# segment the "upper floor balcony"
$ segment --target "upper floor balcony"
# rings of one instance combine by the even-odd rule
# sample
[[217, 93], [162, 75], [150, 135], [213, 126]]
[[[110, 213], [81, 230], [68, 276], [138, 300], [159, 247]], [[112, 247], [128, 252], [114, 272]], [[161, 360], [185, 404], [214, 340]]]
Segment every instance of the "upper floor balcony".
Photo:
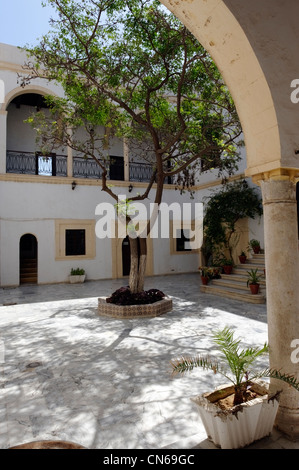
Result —
[[[68, 167], [68, 157], [65, 155], [52, 154], [45, 156], [39, 153], [20, 151], [16, 151], [8, 150], [6, 154], [6, 173], [65, 177], [70, 176], [77, 178], [100, 179], [102, 175], [101, 167], [93, 160], [75, 156], [72, 157], [72, 166], [71, 171]], [[152, 165], [138, 162], [129, 162], [128, 180], [132, 182], [149, 182], [152, 174]], [[114, 156], [109, 159], [108, 178], [114, 180], [125, 181], [124, 157]]]

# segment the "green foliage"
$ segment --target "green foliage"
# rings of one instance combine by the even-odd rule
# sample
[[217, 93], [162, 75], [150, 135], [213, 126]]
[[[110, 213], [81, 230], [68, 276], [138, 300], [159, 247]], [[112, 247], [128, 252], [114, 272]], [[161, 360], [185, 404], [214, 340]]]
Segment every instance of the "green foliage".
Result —
[[85, 274], [85, 270], [82, 268], [72, 268], [71, 271], [71, 275], [77, 276], [79, 275], [83, 275]]
[[[241, 128], [233, 101], [212, 59], [185, 26], [156, 0], [126, 0], [122, 1], [102, 0], [46, 0], [57, 11], [57, 19], [51, 20], [51, 31], [44, 36], [37, 47], [27, 50], [36, 62], [28, 64], [29, 76], [23, 79], [23, 85], [35, 77], [41, 76], [59, 83], [64, 88], [65, 100], [52, 98], [51, 107], [60, 118], [60, 133], [47, 133], [47, 143], [66, 144], [66, 131], [68, 127], [86, 129], [86, 140], [84, 144], [73, 137], [67, 144], [100, 162], [105, 155], [104, 149], [107, 144], [107, 135], [97, 133], [99, 126], [109, 130], [111, 136], [125, 137], [130, 140], [130, 149], [136, 148], [143, 158], [153, 164], [153, 174], [157, 173], [156, 181], [163, 183], [166, 177], [181, 174], [177, 182], [184, 187], [194, 184], [194, 174], [199, 168], [213, 169], [216, 163], [220, 173], [225, 172], [230, 174], [235, 170], [239, 159], [238, 146], [243, 144], [240, 140]], [[40, 127], [40, 134], [44, 133], [45, 128]]]
[[260, 246], [260, 242], [259, 241], [255, 239], [251, 239], [249, 243], [249, 247], [251, 248], [258, 247]]
[[110, 151], [114, 137], [125, 138], [130, 150], [130, 160], [137, 159], [151, 164], [152, 173], [147, 186], [143, 194], [135, 195], [130, 200], [145, 200], [156, 183], [154, 201], [158, 206], [162, 201], [164, 182], [171, 178], [181, 191], [188, 190], [192, 193], [192, 188], [201, 172], [217, 168], [219, 176], [231, 175], [236, 169], [239, 159], [239, 149], [243, 144], [241, 137], [242, 130], [232, 98], [216, 66], [207, 52], [186, 27], [157, 0], [44, 0], [56, 10], [49, 33], [43, 37], [37, 47], [28, 48], [29, 61], [24, 68], [29, 74], [20, 76], [20, 85], [25, 86], [37, 77], [58, 83], [64, 91], [64, 99], [49, 98], [49, 108], [43, 119], [36, 115], [30, 116], [30, 123], [35, 128], [43, 153], [50, 152], [57, 148], [68, 146], [86, 157], [95, 160], [101, 168], [102, 189], [117, 201], [119, 195], [107, 183], [111, 158]]
[[249, 271], [247, 271], [248, 276], [247, 283], [247, 287], [250, 284], [258, 284], [262, 276], [263, 275], [258, 275], [258, 269], [256, 268], [257, 269], [252, 269]]
[[260, 197], [255, 189], [242, 182], [235, 182], [224, 185], [221, 190], [213, 194], [209, 199], [205, 207], [204, 227], [205, 245], [212, 252], [223, 251], [228, 250], [231, 256], [232, 247], [231, 244], [232, 237], [236, 232], [236, 225], [239, 220], [245, 218], [254, 218], [262, 215], [262, 202]]
[[275, 369], [264, 369], [260, 371], [255, 371], [251, 369], [252, 366], [260, 356], [268, 353], [269, 348], [266, 342], [263, 347], [253, 347], [242, 349], [240, 347], [240, 339], [235, 339], [233, 329], [226, 327], [216, 332], [213, 336], [214, 342], [219, 348], [221, 354], [220, 357], [221, 361], [216, 360], [212, 360], [208, 357], [184, 357], [171, 362], [172, 370], [174, 374], [182, 374], [192, 371], [195, 367], [200, 367], [207, 370], [211, 370], [215, 373], [219, 373], [232, 382], [235, 388], [235, 398], [234, 405], [239, 404], [246, 400], [246, 392], [250, 381], [258, 378], [267, 377], [281, 380], [290, 385], [299, 391], [299, 383], [293, 375], [287, 374]]

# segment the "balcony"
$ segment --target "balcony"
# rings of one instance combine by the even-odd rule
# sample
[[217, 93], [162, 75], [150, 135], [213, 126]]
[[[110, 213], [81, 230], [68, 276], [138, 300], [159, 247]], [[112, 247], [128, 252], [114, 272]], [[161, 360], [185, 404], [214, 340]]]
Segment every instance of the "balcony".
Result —
[[[6, 168], [7, 173], [64, 177], [68, 177], [67, 168], [67, 155], [50, 154], [45, 156], [39, 153], [20, 151], [12, 151], [7, 151]], [[100, 179], [102, 175], [102, 170], [98, 164], [93, 160], [75, 156], [73, 159], [73, 172], [71, 176], [77, 178]], [[152, 167], [149, 163], [130, 163], [129, 170], [129, 181], [136, 182], [149, 182], [152, 174]], [[108, 179], [113, 180], [124, 181], [124, 157], [112, 156], [108, 171]]]

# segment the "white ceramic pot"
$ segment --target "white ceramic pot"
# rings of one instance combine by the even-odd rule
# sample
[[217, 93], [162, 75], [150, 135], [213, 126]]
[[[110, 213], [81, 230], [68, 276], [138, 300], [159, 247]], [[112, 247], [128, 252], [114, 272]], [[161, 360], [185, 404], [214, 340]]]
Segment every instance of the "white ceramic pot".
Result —
[[85, 280], [85, 275], [70, 275], [69, 278], [70, 283], [83, 283]]
[[208, 437], [215, 445], [223, 449], [235, 449], [243, 447], [269, 435], [272, 431], [279, 404], [277, 396], [269, 399], [268, 392], [268, 385], [260, 381], [255, 381], [252, 386], [252, 390], [258, 393], [262, 393], [262, 396], [238, 405], [227, 411], [223, 411], [216, 405], [209, 400], [216, 401], [216, 396], [220, 390], [223, 392], [223, 398], [231, 394], [233, 387], [229, 386], [220, 387], [214, 392], [205, 394], [191, 399], [197, 407]]

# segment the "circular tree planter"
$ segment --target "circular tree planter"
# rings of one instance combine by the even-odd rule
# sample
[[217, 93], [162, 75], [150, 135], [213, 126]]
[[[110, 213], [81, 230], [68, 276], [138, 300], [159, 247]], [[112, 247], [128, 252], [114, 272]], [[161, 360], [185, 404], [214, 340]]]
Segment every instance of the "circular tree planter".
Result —
[[98, 300], [98, 311], [99, 315], [117, 318], [143, 318], [154, 317], [159, 316], [168, 312], [172, 310], [172, 299], [166, 297], [159, 301], [155, 302], [151, 304], [129, 305], [119, 305], [111, 303], [106, 303], [106, 297], [99, 297]]
[[52, 441], [43, 440], [41, 441], [34, 441], [10, 447], [10, 449], [86, 449], [86, 448], [78, 444], [72, 442], [64, 441]]

